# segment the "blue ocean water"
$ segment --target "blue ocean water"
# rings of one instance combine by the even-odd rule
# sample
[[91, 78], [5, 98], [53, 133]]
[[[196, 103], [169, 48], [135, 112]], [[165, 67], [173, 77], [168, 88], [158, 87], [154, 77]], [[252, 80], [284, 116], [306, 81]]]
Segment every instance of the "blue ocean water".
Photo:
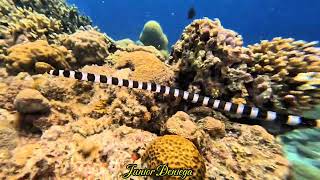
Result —
[[164, 31], [168, 36], [170, 44], [174, 44], [179, 38], [185, 26], [189, 24], [192, 20], [187, 19], [187, 13], [189, 8], [194, 6], [196, 10], [196, 18], [208, 17], [212, 19], [219, 18], [225, 28], [235, 30], [243, 36], [245, 44], [252, 44], [264, 39], [271, 39], [278, 36], [287, 37], [292, 37], [296, 39], [309, 41], [320, 40], [320, 1], [318, 0], [216, 0], [68, 0], [69, 4], [74, 4], [85, 14], [92, 18], [94, 25], [96, 25], [103, 31], [116, 40], [126, 38], [137, 40], [145, 22], [149, 20], [156, 20], [161, 24]]

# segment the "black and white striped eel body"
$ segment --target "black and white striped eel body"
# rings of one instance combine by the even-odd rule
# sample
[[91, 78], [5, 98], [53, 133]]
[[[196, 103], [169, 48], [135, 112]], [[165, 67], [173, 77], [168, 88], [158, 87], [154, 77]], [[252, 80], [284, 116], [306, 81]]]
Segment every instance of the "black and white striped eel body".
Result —
[[148, 82], [141, 82], [132, 80], [122, 79], [115, 77], [107, 76], [96, 74], [86, 73], [77, 71], [61, 70], [52, 70], [48, 73], [55, 76], [60, 76], [79, 80], [88, 81], [99, 83], [105, 83], [110, 85], [114, 85], [137, 89], [141, 89], [149, 91], [156, 92], [161, 94], [172, 95], [175, 97], [180, 97], [184, 99], [193, 103], [198, 103], [212, 108], [221, 111], [236, 114], [241, 117], [244, 117], [252, 119], [257, 119], [267, 121], [279, 121], [284, 124], [287, 124], [293, 126], [297, 126], [320, 127], [320, 119], [317, 120], [288, 114], [273, 112], [275, 111], [269, 111], [246, 105], [242, 104], [237, 104], [216, 99], [210, 97], [202, 96], [198, 94], [185, 91], [166, 86]]

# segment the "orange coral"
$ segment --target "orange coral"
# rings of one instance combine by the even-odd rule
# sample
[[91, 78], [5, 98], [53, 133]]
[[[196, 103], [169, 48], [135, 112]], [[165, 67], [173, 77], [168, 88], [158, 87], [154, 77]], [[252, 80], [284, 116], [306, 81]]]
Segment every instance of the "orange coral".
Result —
[[74, 59], [72, 55], [65, 47], [61, 46], [53, 45], [49, 45], [47, 41], [41, 40], [20, 44], [13, 46], [8, 49], [8, 55], [4, 57], [4, 61], [6, 62], [6, 66], [9, 71], [14, 72], [19, 72], [23, 71], [32, 72], [37, 71], [36, 66], [36, 62], [42, 62], [47, 64], [47, 67], [51, 67], [62, 69], [70, 69], [70, 63], [74, 63]]
[[167, 82], [171, 80], [173, 76], [173, 72], [160, 60], [153, 54], [148, 52], [142, 51], [136, 51], [132, 52], [116, 52], [115, 55], [114, 60], [116, 63], [115, 67], [119, 69], [124, 68], [129, 68], [133, 71], [128, 78], [140, 81], [151, 81], [159, 83], [162, 83]]

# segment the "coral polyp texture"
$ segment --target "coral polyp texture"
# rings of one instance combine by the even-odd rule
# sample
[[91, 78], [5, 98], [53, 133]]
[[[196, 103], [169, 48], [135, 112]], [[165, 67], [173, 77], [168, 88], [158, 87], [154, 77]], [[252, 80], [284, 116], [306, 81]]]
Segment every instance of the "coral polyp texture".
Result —
[[[206, 170], [203, 157], [199, 152], [194, 144], [190, 141], [180, 136], [174, 135], [164, 135], [166, 136], [155, 138], [147, 148], [142, 158], [142, 162], [147, 164], [147, 168], [155, 169], [162, 164], [166, 164], [169, 168], [184, 169], [191, 169], [193, 172], [192, 176], [187, 176], [186, 179], [204, 179]], [[174, 176], [170, 177], [164, 177], [164, 179], [177, 179], [179, 178]]]
[[[296, 41], [291, 38], [286, 39], [282, 38], [275, 38], [270, 41], [261, 41], [261, 43], [249, 46], [250, 50], [255, 54], [252, 62], [248, 63], [249, 67], [248, 70], [251, 74], [260, 78], [264, 76], [266, 80], [262, 83], [259, 83], [254, 89], [261, 91], [271, 91], [260, 98], [256, 98], [255, 102], [260, 105], [271, 101], [277, 109], [288, 110], [292, 112], [299, 112], [313, 108], [315, 105], [320, 103], [320, 91], [319, 87], [320, 83], [320, 48], [316, 46], [317, 42]], [[252, 97], [260, 97], [256, 95], [256, 90]]]

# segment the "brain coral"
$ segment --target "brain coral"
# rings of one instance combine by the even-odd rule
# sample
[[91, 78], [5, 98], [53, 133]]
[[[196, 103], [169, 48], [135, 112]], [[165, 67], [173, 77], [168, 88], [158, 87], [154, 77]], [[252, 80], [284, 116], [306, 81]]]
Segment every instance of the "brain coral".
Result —
[[108, 49], [111, 45], [111, 41], [103, 34], [95, 30], [84, 31], [80, 30], [75, 33], [70, 35], [62, 35], [59, 37], [59, 41], [60, 39], [62, 45], [66, 47], [70, 50], [72, 50], [72, 51], [76, 58], [78, 63], [82, 65], [89, 64], [99, 64], [103, 63], [105, 59], [108, 55], [109, 54]]
[[[37, 65], [35, 65], [39, 62], [46, 63], [49, 69], [53, 67], [61, 69], [70, 69], [70, 63], [74, 63], [74, 59], [72, 55], [65, 47], [61, 46], [53, 45], [49, 45], [47, 41], [41, 40], [36, 40], [38, 41], [14, 45], [7, 50], [8, 55], [2, 58], [4, 61], [9, 72], [16, 73], [23, 71], [32, 72], [30, 73], [38, 72], [39, 69], [36, 69]], [[40, 69], [42, 70], [43, 64]], [[40, 72], [38, 73], [44, 73]]]
[[[315, 48], [316, 42], [312, 42], [308, 43], [303, 41], [296, 41], [292, 39], [275, 38], [271, 41], [261, 41], [261, 43], [250, 46], [249, 47], [254, 54], [254, 58], [252, 62], [248, 62], [248, 71], [255, 76], [263, 75], [268, 77], [268, 82], [264, 85], [271, 87], [269, 96], [265, 96], [264, 99], [254, 100], [258, 104], [271, 102], [278, 109], [287, 109], [291, 112], [299, 113], [303, 110], [311, 109], [315, 105], [320, 103], [320, 91], [319, 87], [320, 83], [320, 48], [316, 47]], [[254, 90], [260, 87], [253, 87]]]
[[[153, 169], [162, 164], [167, 164], [169, 168], [174, 168], [193, 169], [193, 176], [185, 179], [203, 179], [205, 175], [205, 167], [204, 160], [194, 144], [188, 140], [180, 136], [174, 135], [164, 135], [166, 136], [159, 137], [152, 141], [144, 154], [143, 153], [142, 162], [146, 163], [148, 167]], [[176, 178], [168, 176], [164, 179], [176, 179]]]
[[246, 64], [242, 63], [250, 59], [251, 55], [250, 51], [246, 48], [242, 47], [243, 42], [242, 37], [235, 32], [227, 29], [224, 29], [219, 20], [212, 21], [212, 20], [206, 18], [193, 21], [191, 24], [186, 27], [180, 39], [173, 47], [170, 59], [168, 63], [174, 65], [177, 69], [177, 82], [180, 87], [196, 92], [217, 97], [225, 95], [230, 98], [240, 96], [244, 97], [249, 95], [249, 93], [245, 87], [245, 83], [251, 82], [252, 78], [250, 74], [246, 72]]

